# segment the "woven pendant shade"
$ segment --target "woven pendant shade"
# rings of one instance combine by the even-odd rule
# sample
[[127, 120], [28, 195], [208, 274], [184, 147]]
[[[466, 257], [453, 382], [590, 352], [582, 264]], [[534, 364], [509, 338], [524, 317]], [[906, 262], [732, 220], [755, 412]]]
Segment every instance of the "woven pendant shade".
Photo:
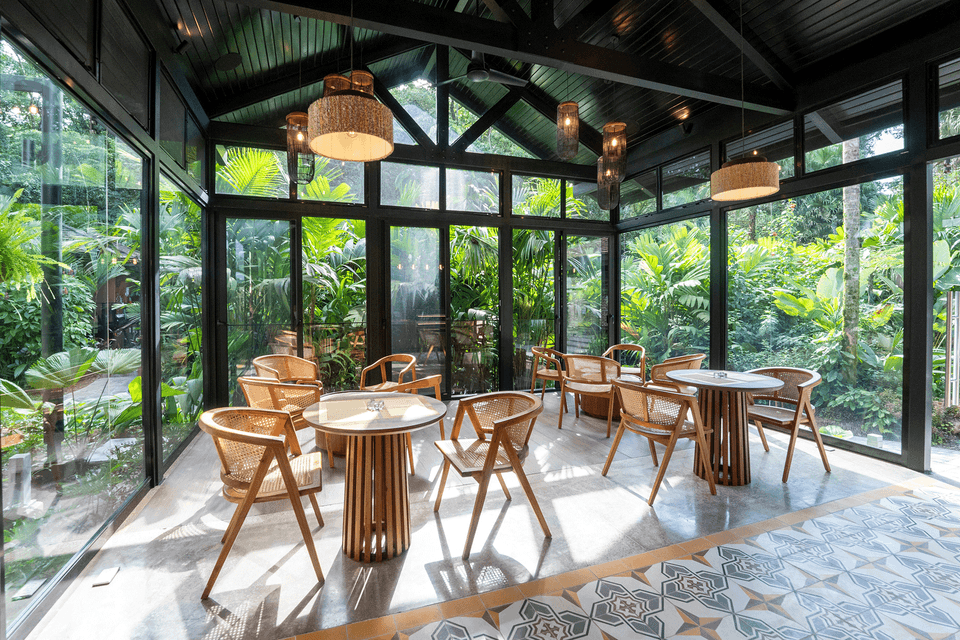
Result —
[[559, 104], [557, 108], [557, 153], [561, 160], [570, 160], [576, 156], [579, 150], [579, 110], [577, 102], [567, 101]]
[[623, 180], [625, 176], [626, 166], [626, 124], [622, 122], [609, 122], [603, 126], [603, 155], [611, 165], [613, 170], [616, 174], [619, 181]]
[[350, 80], [339, 76], [325, 78], [324, 97], [311, 105], [309, 113], [310, 146], [316, 154], [343, 161], [369, 162], [383, 159], [393, 153], [393, 115], [389, 108], [377, 101], [373, 95], [373, 75], [367, 72], [355, 71]]
[[615, 165], [603, 156], [599, 156], [597, 160], [597, 180], [598, 186], [615, 183], [619, 183], [620, 179], [615, 170]]
[[711, 175], [711, 198], [716, 201], [732, 201], [752, 199], [771, 195], [779, 191], [779, 164], [768, 162], [764, 156], [750, 156], [745, 158], [728, 161], [718, 170]]
[[[336, 92], [348, 90], [351, 88], [351, 82], [349, 78], [340, 74], [329, 74], [324, 78], [323, 87], [323, 97], [329, 96]], [[316, 138], [320, 132], [320, 122], [321, 116], [320, 111], [322, 98], [313, 102], [308, 109], [308, 143]]]
[[313, 180], [315, 172], [315, 156], [309, 146], [308, 131], [308, 114], [303, 112], [292, 112], [286, 116], [287, 130], [287, 145], [286, 143], [288, 173], [290, 181], [297, 184], [307, 184]]
[[604, 210], [611, 210], [619, 206], [620, 196], [620, 181], [615, 181], [610, 183], [598, 185], [598, 193], [597, 198], [598, 206]]

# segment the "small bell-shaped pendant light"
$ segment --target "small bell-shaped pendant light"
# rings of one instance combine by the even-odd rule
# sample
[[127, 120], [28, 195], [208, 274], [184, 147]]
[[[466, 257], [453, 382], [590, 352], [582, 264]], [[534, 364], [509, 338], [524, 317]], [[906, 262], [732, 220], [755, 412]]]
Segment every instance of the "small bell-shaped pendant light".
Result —
[[561, 160], [571, 160], [576, 156], [579, 150], [579, 112], [578, 103], [573, 101], [567, 101], [559, 104], [557, 108], [557, 154]]
[[616, 174], [618, 181], [622, 181], [625, 177], [626, 165], [626, 124], [622, 122], [609, 122], [603, 126], [603, 155], [611, 165], [612, 170]]
[[288, 175], [291, 182], [297, 184], [308, 184], [313, 180], [315, 172], [315, 156], [309, 145], [308, 134], [308, 114], [303, 112], [292, 112], [286, 116], [287, 144], [286, 143]]

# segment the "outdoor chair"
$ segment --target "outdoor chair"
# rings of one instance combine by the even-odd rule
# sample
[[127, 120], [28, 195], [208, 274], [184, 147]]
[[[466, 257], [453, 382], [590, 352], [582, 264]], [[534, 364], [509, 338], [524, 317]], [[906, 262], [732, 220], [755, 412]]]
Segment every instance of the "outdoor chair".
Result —
[[[496, 475], [508, 501], [511, 496], [502, 477], [504, 471], [514, 471], [539, 521], [545, 537], [553, 537], [522, 467], [529, 451], [529, 441], [537, 418], [544, 408], [542, 402], [533, 395], [522, 392], [494, 392], [471, 397], [460, 401], [450, 440], [439, 441], [434, 443], [445, 459], [434, 510], [438, 512], [451, 465], [461, 477], [471, 477], [478, 481], [479, 487], [462, 559], [468, 559], [484, 503], [491, 476]], [[468, 415], [476, 435], [476, 439], [458, 439], [463, 421]]]
[[[685, 438], [694, 440], [698, 446], [704, 469], [711, 469], [707, 455], [707, 444], [706, 435], [712, 433], [712, 429], [705, 429], [695, 396], [655, 387], [621, 380], [617, 380], [615, 384], [621, 405], [621, 418], [618, 430], [602, 472], [606, 477], [624, 432], [629, 430], [647, 438], [654, 463], [659, 469], [647, 503], [652, 506], [678, 439]], [[655, 445], [658, 442], [666, 446], [662, 463], [658, 465]], [[712, 495], [717, 495], [713, 474], [708, 471], [706, 475]]]
[[765, 451], [770, 452], [763, 429], [763, 424], [786, 431], [790, 434], [790, 442], [788, 447], [782, 481], [787, 482], [797, 439], [801, 425], [805, 425], [811, 429], [826, 471], [831, 471], [824, 446], [815, 420], [815, 409], [810, 400], [812, 389], [821, 383], [821, 375], [815, 371], [797, 368], [779, 367], [753, 369], [749, 373], [762, 375], [782, 380], [785, 386], [773, 392], [755, 392], [751, 394], [751, 403], [748, 409], [748, 419], [757, 426]]
[[612, 383], [620, 374], [620, 365], [614, 360], [600, 356], [573, 354], [564, 354], [564, 371], [561, 381], [561, 407], [558, 420], [558, 429], [562, 429], [563, 414], [566, 407], [566, 392], [574, 393], [575, 417], [579, 418], [580, 403], [582, 395], [608, 399], [606, 438], [610, 437], [611, 427], [615, 396], [615, 388]]
[[[638, 345], [622, 343], [614, 345], [608, 348], [601, 356], [616, 360], [621, 363], [621, 375], [630, 375], [637, 376], [643, 383], [646, 379], [646, 357], [644, 347]], [[618, 352], [633, 352], [639, 355], [629, 357], [633, 360], [638, 360], [635, 366], [624, 366], [623, 363], [626, 354], [616, 357]]]
[[[394, 354], [381, 358], [361, 371], [359, 389], [363, 391], [374, 391], [391, 392], [415, 390], [421, 387], [408, 386], [418, 382], [416, 371], [417, 357], [407, 354]], [[411, 474], [415, 474], [411, 434], [407, 432], [407, 451]], [[407, 364], [400, 372], [395, 383], [391, 378], [388, 366], [395, 362]], [[375, 370], [379, 370], [381, 383], [367, 384], [367, 375]], [[436, 384], [437, 399], [440, 399], [439, 392], [439, 379]], [[409, 379], [405, 381], [406, 374], [409, 374]], [[443, 428], [441, 420], [441, 433]], [[434, 385], [429, 384], [427, 388]]]
[[652, 366], [650, 372], [650, 381], [660, 388], [672, 389], [685, 394], [696, 394], [697, 389], [694, 387], [680, 385], [666, 377], [666, 372], [671, 371], [689, 369], [699, 369], [702, 362], [706, 357], [704, 353], [672, 357], [665, 360], [661, 363]]
[[552, 381], [559, 387], [563, 374], [562, 359], [564, 354], [551, 348], [543, 347], [532, 347], [531, 350], [533, 354], [531, 393], [535, 393], [536, 384], [538, 380], [542, 380], [541, 401], [543, 400], [545, 394], [547, 381]]
[[[442, 379], [441, 373], [413, 380], [412, 381], [401, 384], [394, 390], [398, 392], [416, 393], [422, 389], [433, 389], [436, 400], [441, 400], [441, 395], [440, 386]], [[445, 439], [444, 421], [442, 418], [439, 422], [441, 439]], [[410, 443], [408, 440], [408, 450]], [[406, 436], [410, 437], [409, 432]]]
[[[322, 385], [318, 380], [311, 384], [298, 384], [282, 382], [276, 379], [267, 377], [239, 377], [238, 383], [249, 407], [285, 411], [290, 415], [296, 431], [310, 426], [303, 417], [304, 410], [309, 406], [319, 401], [323, 391]], [[342, 436], [335, 436], [316, 431], [316, 447], [327, 451], [329, 467], [334, 468], [334, 450], [341, 454], [345, 448], [345, 441], [341, 443]]]
[[252, 362], [258, 376], [277, 379], [282, 382], [292, 382], [300, 384], [316, 384], [322, 387], [319, 378], [319, 370], [317, 365], [314, 361], [287, 354], [273, 354], [255, 357]]
[[318, 580], [322, 585], [324, 578], [312, 536], [301, 501], [302, 496], [308, 496], [320, 526], [324, 524], [315, 494], [322, 489], [321, 469], [322, 461], [319, 453], [302, 454], [290, 416], [287, 412], [240, 407], [226, 407], [203, 412], [199, 420], [199, 427], [213, 438], [221, 463], [222, 494], [225, 499], [238, 505], [221, 540], [223, 546], [201, 597], [207, 599], [253, 503], [289, 499]]

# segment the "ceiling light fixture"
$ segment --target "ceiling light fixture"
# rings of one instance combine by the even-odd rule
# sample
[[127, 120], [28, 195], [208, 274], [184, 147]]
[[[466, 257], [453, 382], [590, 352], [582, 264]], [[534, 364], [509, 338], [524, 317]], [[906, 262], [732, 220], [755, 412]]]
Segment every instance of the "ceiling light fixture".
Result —
[[[577, 101], [566, 101], [558, 104], [557, 111], [557, 154], [560, 159], [566, 161], [573, 159], [579, 151], [579, 107]], [[569, 95], [569, 74], [567, 74], [566, 91]]]
[[[726, 161], [720, 169], [711, 174], [711, 198], [716, 201], [734, 201], [752, 199], [771, 195], [779, 191], [779, 166], [754, 151], [752, 155], [744, 156]], [[745, 125], [744, 106], [745, 98], [743, 62], [743, 9], [741, 0], [740, 5], [740, 64], [741, 86], [741, 150], [745, 148]]]
[[[329, 87], [325, 84], [324, 96], [309, 108], [309, 127], [310, 147], [319, 155], [343, 161], [369, 162], [383, 159], [393, 153], [393, 115], [389, 108], [376, 100], [373, 90], [373, 75], [367, 71], [353, 70], [347, 88]], [[351, 68], [353, 68], [353, 6], [351, 1]]]
[[609, 167], [616, 176], [618, 181], [622, 181], [625, 177], [626, 163], [626, 148], [627, 144], [626, 135], [626, 124], [623, 122], [609, 122], [603, 126], [603, 156], [609, 164]]
[[597, 161], [597, 182], [598, 190], [597, 201], [600, 208], [606, 210], [611, 210], [615, 208], [619, 205], [620, 195], [620, 179], [616, 173], [613, 163], [608, 160], [605, 156], [601, 155]]
[[315, 173], [315, 156], [309, 145], [308, 134], [308, 114], [303, 112], [291, 112], [286, 116], [287, 144], [287, 163], [290, 182], [296, 184], [308, 184], [313, 180]]

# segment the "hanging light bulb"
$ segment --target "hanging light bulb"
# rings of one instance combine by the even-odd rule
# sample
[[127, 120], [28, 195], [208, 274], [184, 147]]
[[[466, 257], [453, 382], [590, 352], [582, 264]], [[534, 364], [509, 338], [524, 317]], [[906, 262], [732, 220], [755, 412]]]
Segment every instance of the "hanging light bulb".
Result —
[[[724, 163], [721, 168], [711, 174], [711, 198], [716, 201], [731, 201], [752, 199], [771, 195], [779, 191], [779, 166], [754, 151], [752, 155], [730, 160]], [[743, 8], [741, 0], [740, 5], [740, 61], [741, 83], [741, 149], [745, 147], [745, 124], [743, 55]]]
[[626, 164], [626, 124], [622, 122], [609, 122], [603, 126], [603, 155], [611, 165], [613, 171], [616, 175], [619, 182], [625, 178]]
[[308, 114], [303, 112], [292, 112], [286, 116], [287, 130], [287, 161], [289, 178], [292, 183], [299, 184], [307, 184], [313, 180], [315, 172], [315, 157], [307, 141], [306, 133], [308, 129]]
[[579, 122], [578, 103], [573, 101], [567, 101], [559, 104], [557, 108], [557, 154], [561, 160], [570, 160], [576, 156], [579, 150]]

